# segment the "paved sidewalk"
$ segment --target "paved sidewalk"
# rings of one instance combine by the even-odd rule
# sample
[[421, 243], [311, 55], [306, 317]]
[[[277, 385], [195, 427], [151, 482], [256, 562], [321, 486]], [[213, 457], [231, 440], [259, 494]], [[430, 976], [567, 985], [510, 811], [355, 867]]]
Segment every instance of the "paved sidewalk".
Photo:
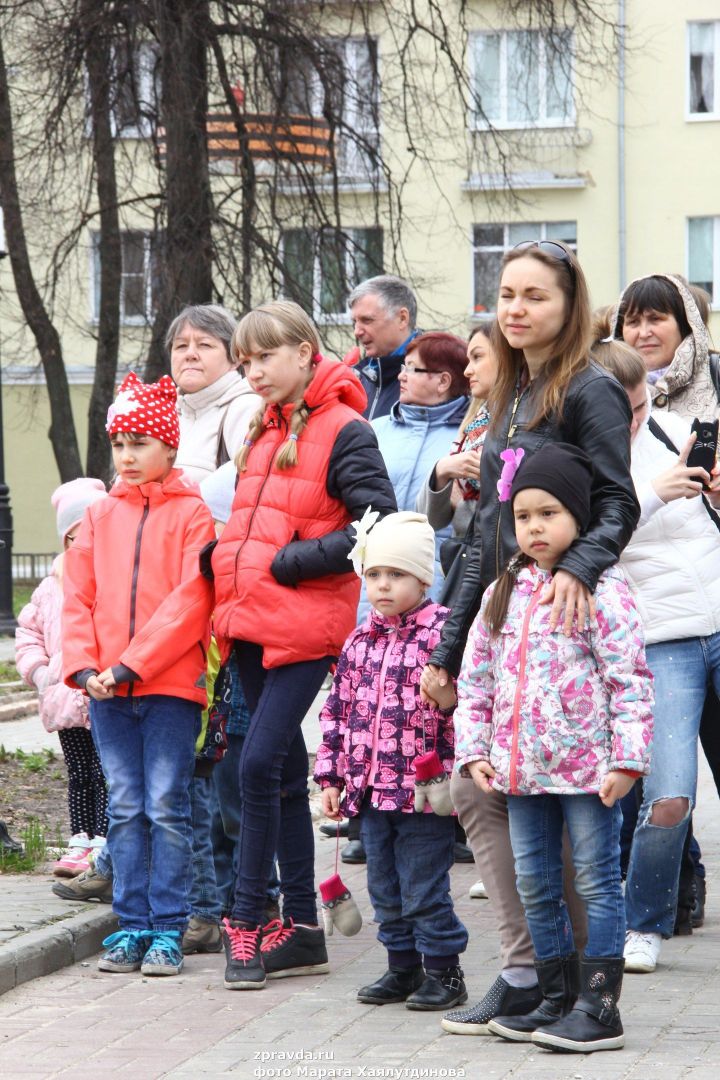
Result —
[[[720, 1050], [720, 886], [720, 824], [716, 792], [704, 768], [696, 827], [709, 873], [708, 920], [703, 931], [665, 943], [656, 974], [626, 977], [621, 1006], [628, 1044], [622, 1051], [586, 1056], [558, 1055], [489, 1038], [452, 1036], [439, 1029], [439, 1014], [411, 1013], [401, 1005], [376, 1008], [356, 1003], [356, 990], [385, 970], [384, 953], [376, 941], [361, 867], [342, 867], [342, 875], [357, 899], [367, 923], [357, 937], [346, 939], [336, 933], [329, 941], [330, 975], [276, 980], [259, 992], [228, 992], [222, 986], [224, 959], [221, 955], [188, 957], [181, 977], [164, 979], [98, 973], [93, 958], [20, 986], [0, 996], [0, 1071], [7, 1078], [48, 1078], [82, 1074], [106, 1077], [114, 1073], [138, 1080], [237, 1077], [330, 1078], [391, 1077], [395, 1080], [445, 1076], [547, 1080], [716, 1080]], [[476, 876], [472, 865], [453, 868], [453, 891], [459, 912], [472, 934], [464, 965], [471, 1001], [481, 997], [498, 971], [497, 941], [487, 902], [469, 900], [467, 891]], [[36, 906], [37, 918], [55, 919], [57, 910], [47, 882], [28, 878], [26, 895]], [[317, 837], [317, 879], [321, 880], [333, 871], [335, 843]], [[49, 943], [40, 950], [39, 964], [54, 954]], [[79, 918], [99, 917], [107, 908], [82, 912]], [[47, 928], [54, 934], [71, 926], [65, 921]], [[17, 947], [17, 937], [0, 948]], [[18, 935], [28, 941], [37, 930]], [[8, 879], [0, 879], [3, 894]]]

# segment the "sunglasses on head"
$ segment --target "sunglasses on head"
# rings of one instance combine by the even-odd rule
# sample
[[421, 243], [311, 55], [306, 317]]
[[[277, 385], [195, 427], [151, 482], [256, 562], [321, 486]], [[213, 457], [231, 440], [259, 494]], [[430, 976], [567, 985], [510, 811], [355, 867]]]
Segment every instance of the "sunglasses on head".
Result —
[[567, 263], [572, 267], [572, 263], [568, 252], [561, 244], [548, 240], [542, 240], [540, 241], [524, 241], [514, 246], [513, 250], [527, 250], [536, 248], [551, 256]]

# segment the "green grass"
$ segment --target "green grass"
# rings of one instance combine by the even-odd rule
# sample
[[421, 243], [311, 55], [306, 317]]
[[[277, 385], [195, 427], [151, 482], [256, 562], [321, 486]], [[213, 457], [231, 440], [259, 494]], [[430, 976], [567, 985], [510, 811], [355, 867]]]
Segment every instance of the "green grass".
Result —
[[43, 830], [38, 820], [33, 817], [22, 833], [21, 840], [24, 850], [20, 852], [11, 852], [0, 848], [0, 873], [24, 873], [33, 871], [38, 865], [48, 860], [48, 844]]
[[10, 661], [0, 661], [0, 684], [7, 682], [21, 681], [15, 664]]
[[31, 585], [13, 585], [13, 611], [16, 618], [20, 610], [28, 603], [34, 590], [35, 586]]
[[0, 744], [0, 763], [16, 760], [24, 770], [33, 773], [40, 773], [57, 762], [57, 757], [53, 749], [48, 748], [35, 752], [26, 752], [21, 749], [7, 751], [3, 744]]

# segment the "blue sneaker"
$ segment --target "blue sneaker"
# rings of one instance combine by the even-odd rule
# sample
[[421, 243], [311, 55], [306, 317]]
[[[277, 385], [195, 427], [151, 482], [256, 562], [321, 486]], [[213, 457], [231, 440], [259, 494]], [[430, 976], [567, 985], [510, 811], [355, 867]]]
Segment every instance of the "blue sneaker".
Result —
[[141, 967], [141, 974], [155, 976], [178, 975], [181, 971], [183, 966], [183, 955], [181, 949], [181, 935], [179, 931], [151, 931], [152, 940], [144, 956]]
[[103, 941], [103, 945], [107, 950], [98, 961], [98, 970], [103, 971], [126, 973], [140, 969], [149, 941], [149, 931], [122, 930], [112, 934]]

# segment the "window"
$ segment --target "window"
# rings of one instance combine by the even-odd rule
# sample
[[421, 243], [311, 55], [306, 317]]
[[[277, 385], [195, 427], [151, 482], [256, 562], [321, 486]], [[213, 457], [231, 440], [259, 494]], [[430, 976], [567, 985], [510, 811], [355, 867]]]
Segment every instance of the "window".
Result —
[[689, 217], [687, 233], [687, 278], [692, 284], [700, 286], [710, 294], [713, 308], [720, 307], [720, 217], [709, 217]]
[[150, 136], [157, 125], [160, 95], [159, 64], [159, 53], [156, 44], [145, 42], [136, 44], [131, 48], [115, 48], [113, 60], [113, 88], [112, 115], [115, 135], [124, 138], [142, 138]]
[[329, 230], [294, 229], [285, 231], [282, 235], [284, 270], [283, 292], [286, 297], [295, 300], [319, 322], [347, 320], [347, 295], [361, 280], [383, 272], [382, 230], [377, 228], [364, 229], [350, 229], [339, 233]]
[[294, 50], [281, 59], [284, 81], [280, 94], [283, 111], [287, 113], [328, 118], [337, 135], [337, 168], [340, 175], [368, 180], [377, 172], [377, 156], [379, 148], [379, 89], [377, 55], [377, 42], [372, 38], [326, 39], [319, 43], [327, 50], [326, 55], [316, 54], [321, 59], [322, 77], [310, 59]]
[[558, 240], [569, 246], [573, 251], [577, 251], [577, 229], [576, 222], [567, 221], [547, 223], [478, 224], [473, 227], [474, 281], [474, 316], [480, 318], [495, 313], [502, 259], [505, 253], [519, 243], [529, 240]]
[[568, 30], [551, 34], [530, 30], [473, 34], [470, 38], [472, 85], [477, 104], [472, 120], [473, 126], [483, 128], [490, 124], [503, 128], [523, 128], [571, 125], [574, 121], [572, 74], [572, 33]]
[[[159, 265], [160, 243], [158, 235], [143, 231], [126, 231], [121, 234], [121, 255], [122, 265], [120, 307], [120, 319], [123, 324], [144, 325], [152, 320], [159, 288]], [[94, 233], [92, 237], [93, 286], [92, 293], [92, 317], [95, 322], [99, 320], [100, 283], [99, 234]]]
[[688, 22], [688, 111], [690, 116], [715, 119], [720, 118], [720, 90], [717, 59], [720, 55], [720, 21], [714, 22]]

